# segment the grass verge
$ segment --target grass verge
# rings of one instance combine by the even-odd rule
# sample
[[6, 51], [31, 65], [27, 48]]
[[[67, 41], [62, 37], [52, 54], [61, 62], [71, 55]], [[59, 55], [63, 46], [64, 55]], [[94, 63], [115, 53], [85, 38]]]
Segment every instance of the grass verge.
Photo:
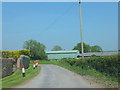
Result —
[[11, 75], [4, 78], [2, 78], [2, 88], [12, 88], [18, 85], [28, 81], [32, 79], [34, 77], [40, 73], [40, 69], [42, 68], [38, 67], [37, 69], [33, 69], [32, 64], [29, 65], [31, 66], [27, 69], [26, 70], [26, 77], [22, 77], [22, 71], [20, 70], [17, 71]]
[[100, 85], [105, 88], [118, 88], [118, 78], [116, 77], [106, 76], [106, 75], [99, 72], [94, 69], [82, 69], [82, 68], [78, 66], [73, 66], [75, 65], [72, 66], [68, 63], [64, 62], [63, 64], [63, 62], [55, 61], [40, 61], [40, 64], [51, 64], [60, 66], [74, 72], [81, 75], [82, 76], [88, 79], [89, 76], [90, 80], [93, 80], [91, 81]]

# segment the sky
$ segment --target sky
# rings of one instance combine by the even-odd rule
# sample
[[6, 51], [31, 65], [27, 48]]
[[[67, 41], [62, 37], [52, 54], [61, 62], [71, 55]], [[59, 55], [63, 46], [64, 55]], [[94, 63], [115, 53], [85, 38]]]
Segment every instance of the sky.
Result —
[[[4, 2], [2, 5], [2, 49], [5, 50], [18, 50], [23, 49], [22, 47], [25, 41], [32, 39], [32, 40], [36, 40], [45, 45], [46, 46], [46, 50], [51, 50], [55, 45], [59, 45], [60, 46], [64, 49], [69, 50], [73, 49], [76, 44], [80, 42], [80, 25], [79, 10], [79, 6], [77, 2], [15, 2]], [[97, 45], [101, 46], [104, 51], [118, 50], [118, 3], [116, 2], [83, 2], [82, 5], [82, 19], [83, 41], [87, 44], [92, 45], [90, 46]]]

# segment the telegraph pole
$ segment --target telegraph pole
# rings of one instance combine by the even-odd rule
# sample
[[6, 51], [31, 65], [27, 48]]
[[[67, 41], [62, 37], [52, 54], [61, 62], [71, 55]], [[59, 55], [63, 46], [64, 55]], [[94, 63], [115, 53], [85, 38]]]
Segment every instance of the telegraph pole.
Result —
[[82, 11], [81, 0], [79, 0], [79, 6], [80, 18], [80, 33], [81, 45], [81, 50], [82, 58], [84, 58], [84, 51], [83, 42], [82, 29]]

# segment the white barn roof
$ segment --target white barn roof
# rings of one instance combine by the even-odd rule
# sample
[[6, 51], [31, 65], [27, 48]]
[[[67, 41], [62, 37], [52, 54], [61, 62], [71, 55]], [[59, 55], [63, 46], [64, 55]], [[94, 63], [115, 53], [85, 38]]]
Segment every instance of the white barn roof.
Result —
[[[94, 55], [99, 56], [106, 56], [113, 55], [117, 55], [119, 53], [117, 52], [92, 52], [90, 53], [84, 53], [84, 56], [90, 56]], [[80, 53], [80, 55], [81, 55], [81, 54]]]
[[52, 53], [76, 53], [80, 51], [76, 50], [65, 50], [63, 51], [46, 51], [47, 54]]

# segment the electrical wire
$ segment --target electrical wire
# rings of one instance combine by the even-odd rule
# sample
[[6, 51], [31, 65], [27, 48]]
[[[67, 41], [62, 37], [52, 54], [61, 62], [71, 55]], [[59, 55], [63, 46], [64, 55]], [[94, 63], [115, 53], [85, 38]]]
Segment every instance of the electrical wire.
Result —
[[39, 33], [38, 32], [39, 36], [43, 35], [44, 32], [50, 30], [50, 28], [51, 28], [56, 24], [57, 24], [58, 21], [61, 20], [62, 17], [71, 10], [72, 10], [72, 9], [76, 3], [75, 1], [72, 5], [67, 8], [67, 10], [66, 10], [59, 16], [55, 18], [52, 22], [52, 23], [49, 24], [46, 28], [42, 30], [43, 31]]

